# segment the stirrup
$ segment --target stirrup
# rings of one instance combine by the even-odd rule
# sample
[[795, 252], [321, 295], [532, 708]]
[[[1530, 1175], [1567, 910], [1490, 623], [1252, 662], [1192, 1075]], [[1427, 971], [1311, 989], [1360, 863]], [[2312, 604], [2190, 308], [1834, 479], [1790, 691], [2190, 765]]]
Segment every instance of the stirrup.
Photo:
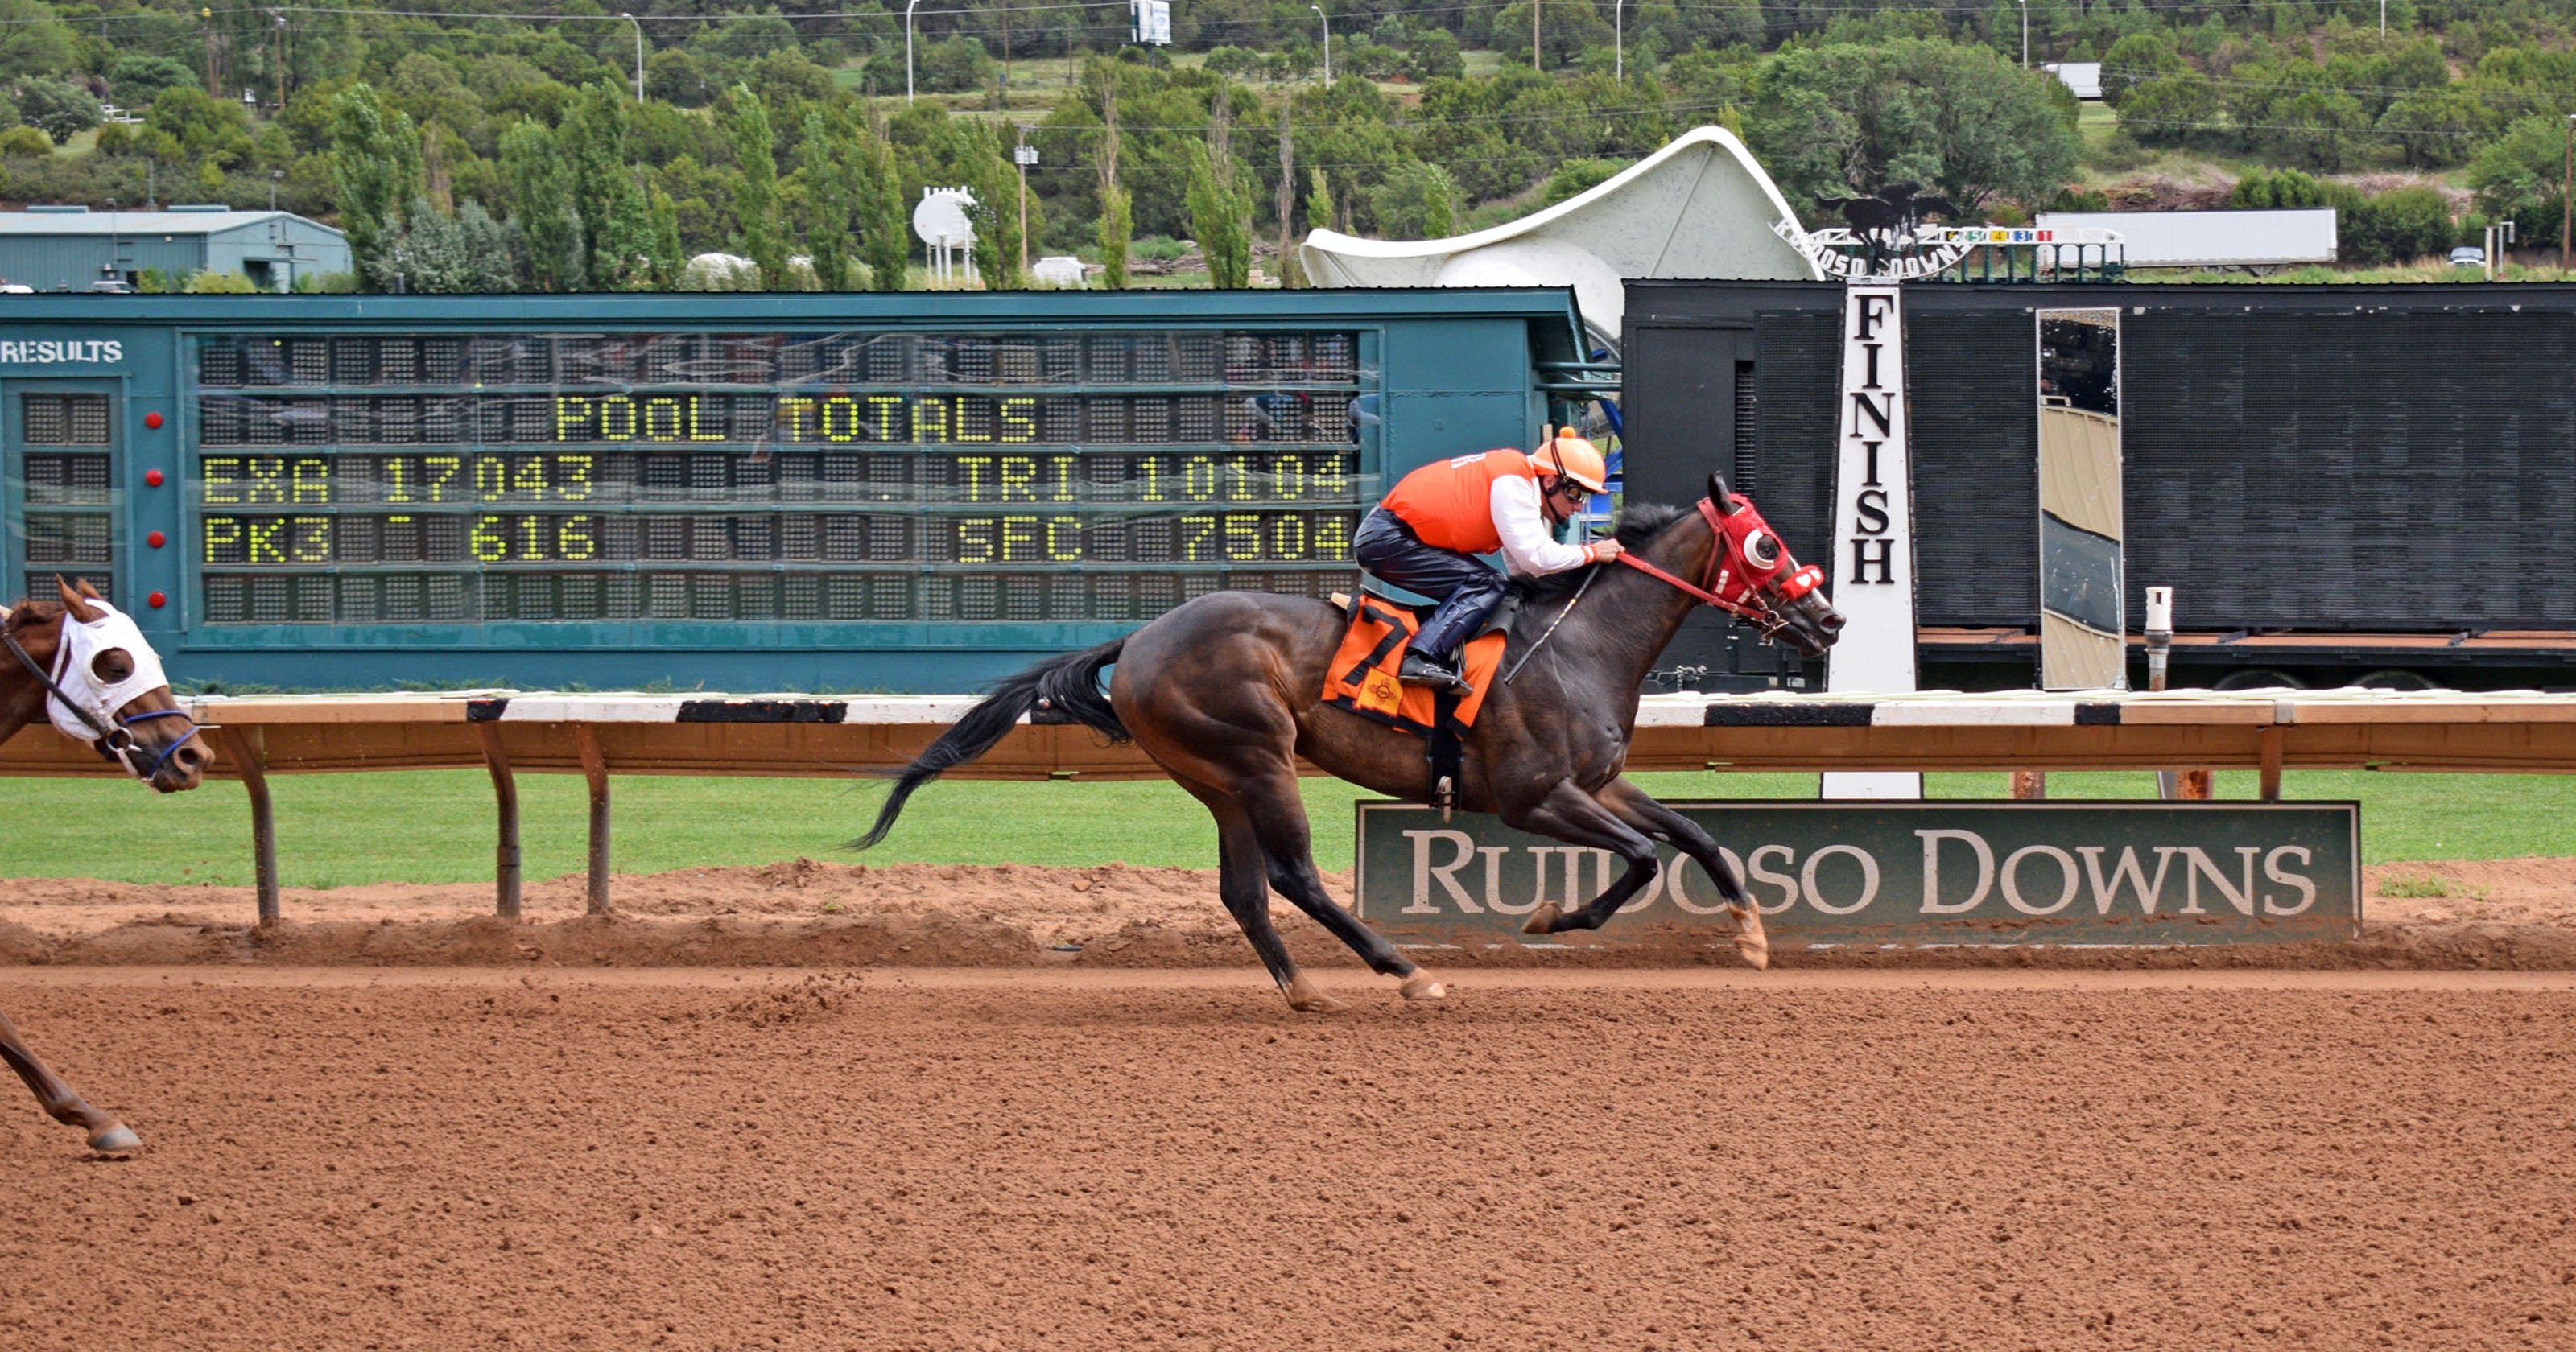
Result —
[[1419, 653], [1408, 651], [1399, 664], [1397, 675], [1401, 683], [1466, 694], [1473, 688], [1460, 671]]

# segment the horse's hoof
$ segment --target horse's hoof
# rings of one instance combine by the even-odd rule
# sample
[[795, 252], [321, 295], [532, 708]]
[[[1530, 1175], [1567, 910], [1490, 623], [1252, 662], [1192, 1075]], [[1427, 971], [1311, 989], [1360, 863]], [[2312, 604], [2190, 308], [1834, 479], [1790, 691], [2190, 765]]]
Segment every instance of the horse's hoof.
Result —
[[121, 1153], [139, 1150], [142, 1144], [138, 1135], [129, 1128], [120, 1123], [94, 1133], [88, 1140], [89, 1147], [94, 1151], [105, 1153]]
[[1418, 971], [1401, 983], [1400, 993], [1407, 1001], [1436, 1001], [1446, 998], [1445, 985], [1424, 972]]
[[1556, 923], [1562, 912], [1556, 903], [1550, 902], [1542, 905], [1528, 917], [1521, 928], [1524, 934], [1547, 934], [1555, 932]]
[[1324, 1014], [1341, 1012], [1349, 1007], [1345, 1002], [1317, 991], [1302, 974], [1293, 980], [1286, 992], [1286, 997], [1292, 1009], [1301, 1013]]
[[1731, 911], [1739, 928], [1732, 940], [1740, 955], [1748, 966], [1756, 970], [1767, 970], [1769, 955], [1767, 936], [1758, 913], [1748, 909], [1735, 909]]

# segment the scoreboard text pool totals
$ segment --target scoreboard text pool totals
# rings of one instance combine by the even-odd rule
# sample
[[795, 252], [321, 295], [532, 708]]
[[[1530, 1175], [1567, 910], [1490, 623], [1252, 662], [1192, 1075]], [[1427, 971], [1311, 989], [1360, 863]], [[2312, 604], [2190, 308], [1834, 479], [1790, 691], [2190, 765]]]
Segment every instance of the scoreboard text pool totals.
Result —
[[1350, 583], [1349, 538], [1376, 485], [1360, 468], [1364, 380], [1356, 332], [1127, 331], [1058, 334], [874, 332], [741, 334], [205, 336], [196, 342], [191, 475], [202, 620], [211, 624], [473, 623], [500, 620], [1140, 620], [1219, 586], [1319, 595]]

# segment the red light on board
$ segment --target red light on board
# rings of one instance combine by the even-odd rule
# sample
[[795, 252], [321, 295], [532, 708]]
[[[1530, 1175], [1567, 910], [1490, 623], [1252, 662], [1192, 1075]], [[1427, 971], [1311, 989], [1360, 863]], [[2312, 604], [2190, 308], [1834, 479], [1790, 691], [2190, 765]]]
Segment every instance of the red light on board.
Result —
[[153, 591], [147, 598], [147, 604], [154, 609], [159, 609], [165, 607], [167, 603], [167, 597], [163, 592]]
[[146, 540], [149, 547], [157, 549], [163, 547], [167, 541], [164, 533], [156, 530], [148, 533]]
[[147, 428], [157, 430], [163, 425], [163, 415], [157, 411], [146, 413], [144, 421]]
[[156, 468], [147, 471], [144, 477], [147, 485], [151, 487], [158, 487], [162, 485], [165, 477], [162, 471]]

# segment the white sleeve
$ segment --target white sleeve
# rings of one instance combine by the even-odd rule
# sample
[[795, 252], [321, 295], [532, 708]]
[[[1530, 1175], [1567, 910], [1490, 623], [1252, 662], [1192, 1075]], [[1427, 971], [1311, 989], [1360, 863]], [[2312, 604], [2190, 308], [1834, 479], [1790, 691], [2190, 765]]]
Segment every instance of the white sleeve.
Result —
[[1497, 477], [1492, 484], [1489, 507], [1509, 572], [1519, 576], [1537, 576], [1564, 571], [1592, 562], [1591, 552], [1583, 546], [1559, 543], [1548, 531], [1537, 486], [1533, 479], [1512, 475]]

